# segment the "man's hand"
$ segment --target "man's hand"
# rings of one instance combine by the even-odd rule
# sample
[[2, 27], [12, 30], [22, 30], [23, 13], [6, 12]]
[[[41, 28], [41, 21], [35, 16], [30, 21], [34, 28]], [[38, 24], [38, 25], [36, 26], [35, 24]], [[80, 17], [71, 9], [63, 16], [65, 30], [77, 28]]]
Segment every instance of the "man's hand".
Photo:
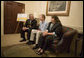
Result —
[[23, 27], [22, 30], [24, 30], [24, 31], [28, 29], [27, 27]]
[[42, 31], [40, 30], [38, 29], [38, 31]]
[[25, 27], [24, 27], [21, 29], [25, 31]]

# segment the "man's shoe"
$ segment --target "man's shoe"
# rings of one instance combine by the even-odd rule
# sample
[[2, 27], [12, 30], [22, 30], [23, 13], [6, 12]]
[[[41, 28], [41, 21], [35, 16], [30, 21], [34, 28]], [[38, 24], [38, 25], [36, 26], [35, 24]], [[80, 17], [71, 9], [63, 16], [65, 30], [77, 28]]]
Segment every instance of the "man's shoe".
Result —
[[39, 52], [36, 54], [41, 55], [45, 52]]
[[30, 45], [34, 44], [34, 41], [30, 41], [26, 44]]
[[38, 47], [37, 43], [33, 48], [33, 49], [37, 49]]
[[27, 41], [25, 40], [20, 40], [20, 42]]

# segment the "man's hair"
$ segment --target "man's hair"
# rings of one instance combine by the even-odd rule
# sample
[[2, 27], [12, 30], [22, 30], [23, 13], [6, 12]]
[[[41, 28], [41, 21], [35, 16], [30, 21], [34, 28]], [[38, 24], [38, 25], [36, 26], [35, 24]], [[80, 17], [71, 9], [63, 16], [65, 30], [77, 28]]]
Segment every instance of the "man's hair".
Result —
[[29, 14], [30, 17], [31, 15], [34, 16], [33, 14]]
[[46, 18], [44, 14], [41, 14], [41, 16], [45, 19]]

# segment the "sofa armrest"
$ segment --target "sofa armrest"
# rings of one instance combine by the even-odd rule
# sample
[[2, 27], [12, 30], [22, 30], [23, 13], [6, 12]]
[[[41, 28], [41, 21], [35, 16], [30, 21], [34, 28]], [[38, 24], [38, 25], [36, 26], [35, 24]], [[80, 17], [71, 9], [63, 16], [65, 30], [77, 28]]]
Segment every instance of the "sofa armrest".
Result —
[[65, 33], [64, 33], [62, 38], [65, 39], [73, 37], [77, 32], [76, 30], [71, 30], [73, 31], [69, 31]]

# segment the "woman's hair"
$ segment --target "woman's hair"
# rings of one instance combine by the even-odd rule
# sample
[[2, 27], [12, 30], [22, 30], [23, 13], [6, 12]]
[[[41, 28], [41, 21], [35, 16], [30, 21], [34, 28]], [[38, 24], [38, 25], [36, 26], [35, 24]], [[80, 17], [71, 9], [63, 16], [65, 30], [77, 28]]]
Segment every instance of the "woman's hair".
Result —
[[52, 19], [53, 17], [56, 22], [57, 24], [58, 22], [61, 23], [59, 19], [55, 14], [54, 16], [53, 14]]

